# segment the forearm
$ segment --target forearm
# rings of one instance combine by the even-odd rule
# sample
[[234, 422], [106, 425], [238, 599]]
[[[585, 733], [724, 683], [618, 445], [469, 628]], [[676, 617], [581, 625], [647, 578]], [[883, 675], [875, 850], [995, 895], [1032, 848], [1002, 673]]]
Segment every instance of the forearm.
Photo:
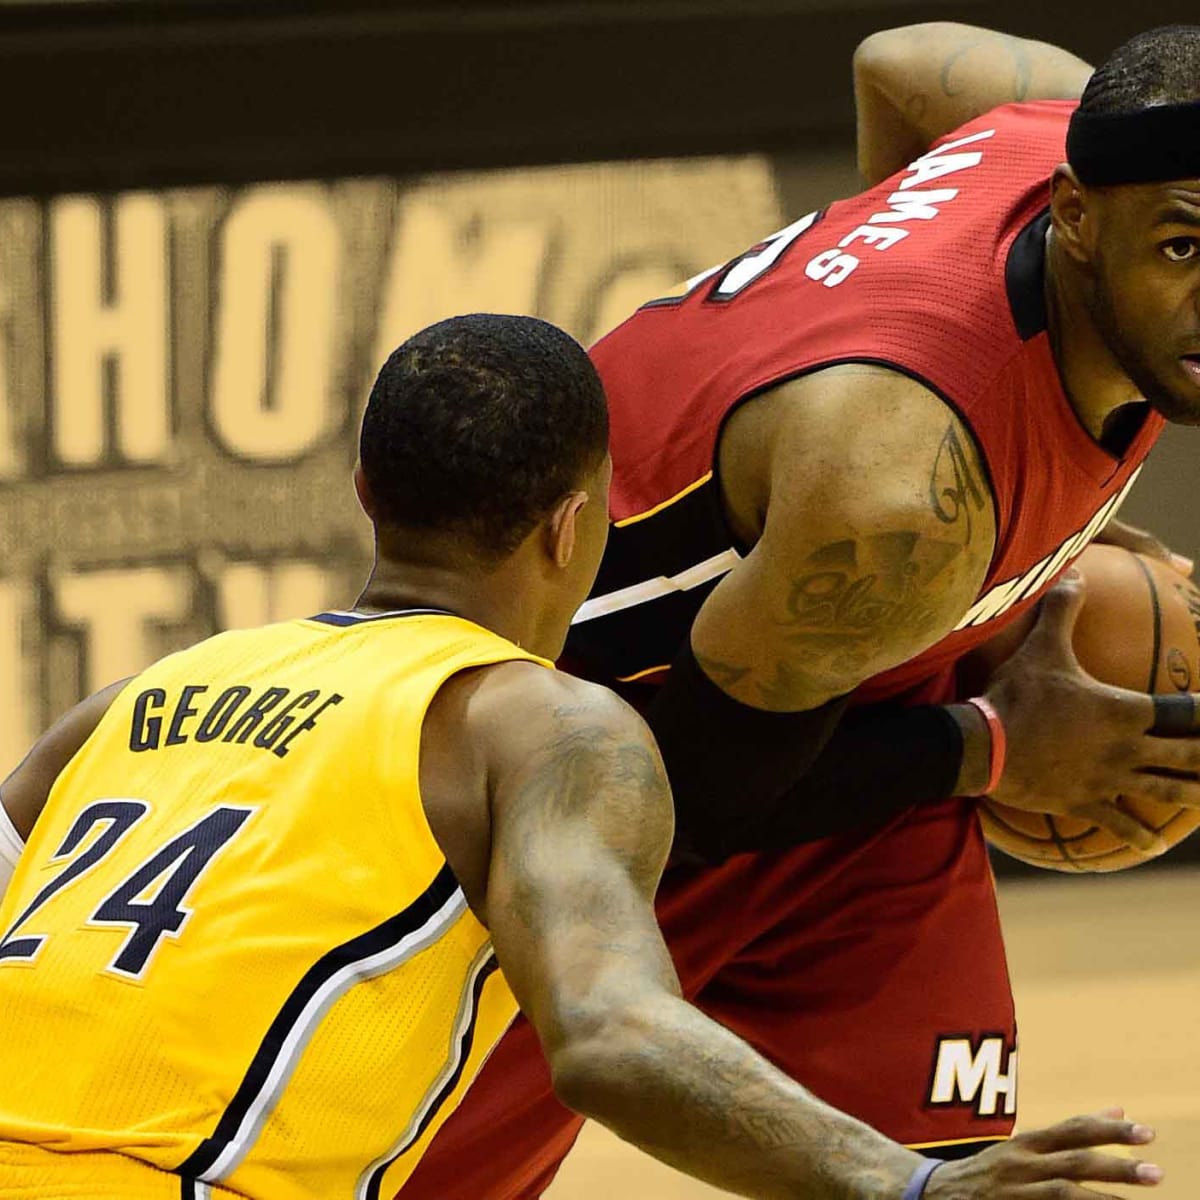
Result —
[[999, 105], [1015, 101], [1078, 98], [1092, 70], [1087, 63], [1059, 47], [974, 26], [948, 22], [934, 22], [879, 32], [863, 41], [854, 56], [854, 76], [858, 123], [858, 164], [866, 182], [872, 186], [906, 165], [942, 136]]
[[731, 839], [731, 852], [769, 851], [878, 826], [907, 809], [961, 795], [979, 795], [984, 791], [989, 773], [990, 736], [981, 715], [969, 705], [904, 707], [882, 704], [853, 710], [839, 727], [811, 768], [754, 823], [743, 825]]
[[715, 1186], [748, 1197], [824, 1200], [897, 1200], [920, 1158], [862, 1123], [826, 1105], [775, 1068], [743, 1042], [682, 1000], [665, 995], [646, 1000], [607, 1024], [556, 1068], [556, 1086], [564, 1102], [670, 1165]]
[[723, 693], [701, 670], [686, 648], [647, 713], [671, 782], [676, 814], [676, 852], [716, 864], [737, 853], [773, 850], [878, 825], [914, 805], [983, 792], [989, 773], [990, 736], [978, 711], [967, 705], [904, 707], [894, 703], [866, 706], [846, 712], [844, 700], [802, 713], [769, 713], [746, 706]]

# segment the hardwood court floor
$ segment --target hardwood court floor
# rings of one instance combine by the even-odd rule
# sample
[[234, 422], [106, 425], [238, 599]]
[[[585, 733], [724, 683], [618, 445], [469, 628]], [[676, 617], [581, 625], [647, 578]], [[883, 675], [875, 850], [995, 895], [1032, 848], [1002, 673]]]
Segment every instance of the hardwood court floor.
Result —
[[[1049, 1123], [1067, 1115], [1121, 1102], [1133, 1117], [1159, 1129], [1158, 1142], [1144, 1155], [1167, 1170], [1167, 1180], [1156, 1189], [1109, 1189], [1114, 1193], [1166, 1200], [1200, 1199], [1200, 870], [1178, 869], [1100, 877], [1008, 882], [1001, 887], [1001, 901], [1020, 1022], [1020, 1109], [1023, 1128]], [[545, 1200], [696, 1200], [727, 1195], [670, 1171], [590, 1123]]]

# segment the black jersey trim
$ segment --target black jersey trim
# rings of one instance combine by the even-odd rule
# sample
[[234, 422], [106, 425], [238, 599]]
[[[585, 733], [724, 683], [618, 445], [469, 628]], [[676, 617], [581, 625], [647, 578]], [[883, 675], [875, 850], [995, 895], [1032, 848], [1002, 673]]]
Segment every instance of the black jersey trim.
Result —
[[1010, 308], [1016, 329], [1022, 341], [1028, 341], [1048, 329], [1048, 316], [1045, 299], [1046, 233], [1050, 224], [1050, 211], [1046, 209], [1039, 213], [1015, 238], [1008, 255], [1005, 270], [1005, 284]]
[[490, 952], [478, 968], [467, 998], [464, 1024], [461, 1018], [457, 1023], [461, 1030], [452, 1051], [452, 1069], [442, 1085], [428, 1101], [414, 1127], [407, 1132], [403, 1140], [377, 1165], [370, 1169], [363, 1195], [365, 1200], [379, 1200], [383, 1178], [392, 1165], [418, 1141], [441, 1110], [458, 1085], [472, 1051], [482, 992], [487, 980], [500, 966], [494, 954]]
[[1010, 1135], [996, 1135], [971, 1139], [958, 1139], [942, 1142], [908, 1144], [907, 1148], [915, 1151], [927, 1157], [936, 1158], [945, 1161], [959, 1160], [973, 1156], [999, 1143], [1010, 1140]]
[[448, 610], [437, 608], [415, 608], [368, 614], [334, 610], [318, 614], [307, 619], [336, 627], [350, 627], [385, 620], [416, 616], [428, 616], [432, 615], [451, 616], [457, 615]]
[[441, 937], [467, 906], [449, 864], [444, 864], [430, 884], [410, 906], [378, 926], [330, 950], [305, 973], [269, 1027], [237, 1091], [211, 1134], [175, 1171], [196, 1181], [216, 1182], [233, 1169], [252, 1148], [262, 1123], [267, 1119], [307, 1043], [332, 1004], [354, 984], [392, 970]]

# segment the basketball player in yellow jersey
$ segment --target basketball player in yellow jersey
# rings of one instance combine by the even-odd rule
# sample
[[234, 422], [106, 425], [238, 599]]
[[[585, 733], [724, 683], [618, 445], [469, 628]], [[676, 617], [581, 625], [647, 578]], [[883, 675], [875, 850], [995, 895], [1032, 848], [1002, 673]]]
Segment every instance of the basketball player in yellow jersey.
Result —
[[[355, 610], [222, 635], [167, 658], [80, 705], [43, 738], [2, 788], [6, 845], [28, 836], [0, 909], [0, 1192], [7, 1200], [184, 1197], [268, 1200], [392, 1197], [521, 1004], [541, 1036], [562, 1099], [675, 1165], [749, 1197], [916, 1197], [928, 1182], [929, 1162], [822, 1104], [684, 1001], [653, 916], [652, 900], [672, 834], [672, 804], [656, 748], [640, 718], [609, 692], [549, 669], [595, 572], [606, 536], [607, 418], [602, 388], [584, 352], [562, 332], [534, 319], [478, 316], [440, 323], [404, 344], [383, 367], [364, 417], [357, 491], [377, 531], [377, 566]], [[1046, 1180], [1153, 1181], [1155, 1171], [1096, 1151], [1103, 1142], [1147, 1143], [1152, 1133], [1109, 1112], [1063, 1124], [937, 1171], [926, 1194], [1009, 1200], [1043, 1194]]]

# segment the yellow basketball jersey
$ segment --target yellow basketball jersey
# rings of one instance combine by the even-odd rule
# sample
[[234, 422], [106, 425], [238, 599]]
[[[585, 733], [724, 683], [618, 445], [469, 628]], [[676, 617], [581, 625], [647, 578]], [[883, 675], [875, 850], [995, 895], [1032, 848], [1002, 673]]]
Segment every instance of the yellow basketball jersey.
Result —
[[532, 656], [496, 635], [450, 614], [424, 611], [368, 616], [338, 613], [218, 636], [162, 660], [128, 685], [56, 782], [0, 909], [0, 1196], [246, 1197], [276, 1200], [391, 1197], [517, 1011], [483, 928], [470, 911], [425, 819], [418, 786], [418, 741], [427, 705], [450, 675], [473, 666]]

